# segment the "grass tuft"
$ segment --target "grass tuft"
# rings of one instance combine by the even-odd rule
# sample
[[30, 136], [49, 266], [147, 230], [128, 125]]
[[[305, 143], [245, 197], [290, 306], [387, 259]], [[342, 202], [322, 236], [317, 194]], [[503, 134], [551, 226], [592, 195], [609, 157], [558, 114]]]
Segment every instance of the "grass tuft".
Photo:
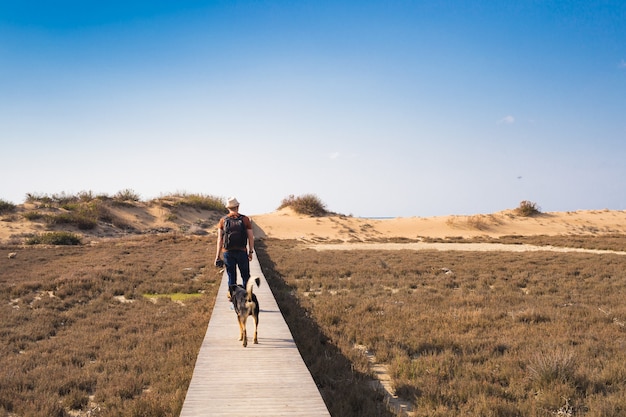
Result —
[[537, 385], [537, 388], [548, 388], [555, 383], [564, 383], [573, 382], [575, 378], [576, 361], [572, 352], [562, 349], [555, 349], [557, 350], [543, 351], [535, 355], [532, 359], [528, 367], [530, 377], [532, 382]]
[[174, 193], [162, 196], [159, 198], [152, 201], [166, 207], [189, 207], [201, 210], [213, 210], [223, 212], [227, 212], [223, 199], [220, 197], [210, 195], [198, 194], [180, 192], [178, 193]]
[[[96, 228], [99, 221], [113, 221], [111, 213], [105, 204], [99, 199], [88, 201], [65, 201], [53, 212], [44, 213], [37, 210], [27, 212], [22, 215], [30, 221], [43, 220], [47, 223], [53, 225], [73, 225], [82, 230], [90, 230]], [[57, 202], [53, 204], [57, 207]], [[47, 207], [51, 209], [56, 207]]]
[[140, 200], [140, 195], [133, 190], [131, 189], [125, 189], [118, 192], [113, 196], [113, 200], [119, 202], [131, 202], [129, 203], [141, 201]]
[[26, 244], [31, 245], [43, 244], [46, 245], [80, 245], [81, 241], [81, 237], [73, 233], [67, 232], [46, 232], [48, 233], [39, 234], [31, 237], [26, 240]]
[[9, 213], [15, 211], [16, 207], [16, 205], [8, 201], [1, 199], [0, 200], [0, 214]]

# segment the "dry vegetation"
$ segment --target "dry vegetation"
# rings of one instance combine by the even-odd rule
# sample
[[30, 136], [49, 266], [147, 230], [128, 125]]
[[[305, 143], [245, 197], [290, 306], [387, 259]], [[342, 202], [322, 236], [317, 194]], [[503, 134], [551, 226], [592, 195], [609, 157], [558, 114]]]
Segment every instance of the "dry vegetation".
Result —
[[[3, 246], [0, 261], [0, 370], [0, 416], [24, 416], [61, 417], [70, 415], [91, 416], [177, 416], [180, 412], [198, 351], [204, 335], [221, 276], [206, 260], [210, 239], [169, 234], [111, 241], [89, 246], [37, 247]], [[9, 259], [6, 252], [17, 251], [15, 258]]]
[[541, 213], [540, 207], [536, 203], [527, 200], [523, 200], [515, 211], [517, 215], [523, 216], [525, 217], [529, 217], [537, 215]]
[[291, 207], [296, 213], [316, 217], [327, 215], [329, 213], [326, 209], [326, 205], [322, 202], [320, 198], [314, 194], [306, 194], [298, 196], [291, 195], [283, 199], [277, 210], [287, 207]]
[[[17, 206], [0, 199], [0, 221], [5, 223], [8, 228], [24, 221], [30, 224], [27, 232], [12, 234], [9, 239], [10, 244], [80, 244], [81, 237], [116, 237], [137, 234], [192, 231], [198, 234], [207, 234], [206, 229], [212, 228], [223, 214], [227, 211], [221, 198], [210, 195], [185, 193], [181, 192], [169, 194], [144, 202], [140, 201], [139, 195], [127, 188], [112, 196], [84, 191], [74, 194], [27, 194], [25, 204]], [[149, 222], [158, 220], [151, 210], [156, 208], [163, 220], [159, 226], [150, 228], [140, 224], [137, 219], [142, 217]], [[195, 222], [191, 221], [191, 216], [184, 216], [191, 212], [213, 214], [208, 218], [199, 214], [195, 216]]]
[[564, 235], [559, 237], [544, 235], [529, 236], [507, 235], [496, 238], [485, 236], [467, 238], [457, 237], [459, 238], [449, 237], [444, 239], [440, 238], [422, 238], [423, 242], [458, 243], [495, 243], [515, 245], [526, 244], [540, 246], [548, 246], [568, 248], [580, 248], [598, 250], [626, 251], [626, 236], [619, 234], [605, 234], [601, 235]]
[[[414, 404], [414, 416], [626, 416], [626, 256], [543, 252], [509, 253], [413, 251], [315, 251], [296, 241], [267, 239], [256, 243], [262, 268], [304, 358], [333, 416], [390, 416], [383, 393], [372, 393], [370, 362], [358, 345], [365, 346], [389, 370], [396, 393]], [[90, 245], [75, 241], [67, 227], [84, 235], [83, 225], [106, 223], [125, 231], [132, 227], [111, 214], [115, 206], [134, 207], [139, 197], [129, 189], [110, 197], [86, 193], [75, 195], [31, 196], [31, 221], [44, 223], [47, 233], [16, 238], [10, 245], [0, 246], [0, 417], [64, 416], [178, 416], [222, 276], [207, 262], [214, 247], [214, 238], [183, 235], [184, 230], [162, 234], [135, 234]], [[491, 242], [621, 250], [626, 249], [626, 235], [516, 237], [435, 239], [456, 242]], [[212, 210], [218, 219], [224, 203], [210, 196], [179, 194], [164, 196], [149, 203], [165, 208], [173, 220], [187, 208]], [[313, 195], [285, 198], [287, 206], [301, 206], [304, 213], [314, 216], [327, 214], [324, 205]], [[483, 228], [493, 220], [480, 215], [467, 220], [466, 227]], [[11, 204], [0, 201], [4, 222], [19, 216]], [[58, 239], [73, 246], [21, 246], [25, 243], [59, 244]], [[213, 217], [201, 225], [205, 230], [214, 226]]]
[[[333, 415], [377, 415], [373, 408], [357, 410], [358, 395], [352, 391], [369, 371], [367, 359], [355, 345], [364, 345], [388, 366], [397, 394], [414, 402], [416, 416], [622, 416], [626, 414], [626, 290], [626, 257], [618, 255], [569, 254], [545, 252], [512, 253], [498, 252], [490, 253], [415, 251], [382, 252], [360, 251], [317, 252], [293, 241], [266, 240], [260, 255], [264, 270], [299, 346], [328, 404], [340, 403], [344, 408], [334, 410]], [[624, 246], [626, 237], [612, 236], [603, 244], [600, 238], [579, 238], [579, 246]], [[543, 238], [553, 245], [565, 245], [559, 237]]]

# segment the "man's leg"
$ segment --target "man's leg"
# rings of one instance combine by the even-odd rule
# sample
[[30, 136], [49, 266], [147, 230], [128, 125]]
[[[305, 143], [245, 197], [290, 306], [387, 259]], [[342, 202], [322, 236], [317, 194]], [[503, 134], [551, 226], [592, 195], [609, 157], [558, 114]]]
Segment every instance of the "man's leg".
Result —
[[226, 270], [228, 277], [228, 283], [229, 287], [232, 285], [236, 285], [237, 281], [237, 265], [238, 261], [237, 256], [237, 252], [232, 252], [228, 251], [223, 253], [224, 262]]
[[245, 251], [241, 251], [243, 252], [238, 253], [238, 265], [241, 275], [244, 289], [245, 288], [250, 277], [250, 271], [248, 255]]

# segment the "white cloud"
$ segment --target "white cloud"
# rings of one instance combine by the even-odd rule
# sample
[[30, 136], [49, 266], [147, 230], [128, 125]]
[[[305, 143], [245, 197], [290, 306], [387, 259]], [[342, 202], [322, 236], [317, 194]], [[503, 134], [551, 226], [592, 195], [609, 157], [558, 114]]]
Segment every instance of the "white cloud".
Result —
[[515, 120], [514, 116], [510, 115], [507, 115], [498, 121], [498, 124], [512, 124], [516, 121]]
[[329, 155], [330, 159], [335, 159], [339, 158], [340, 154], [339, 152], [334, 152]]

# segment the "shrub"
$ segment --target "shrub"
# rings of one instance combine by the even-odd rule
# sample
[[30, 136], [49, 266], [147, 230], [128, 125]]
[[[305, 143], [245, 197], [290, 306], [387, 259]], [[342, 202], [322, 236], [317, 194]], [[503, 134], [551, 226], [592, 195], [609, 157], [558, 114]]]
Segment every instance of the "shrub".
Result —
[[79, 236], [75, 234], [67, 232], [49, 232], [42, 234], [36, 235], [31, 237], [26, 240], [26, 243], [30, 245], [40, 244], [59, 245], [78, 245], [82, 242]]
[[61, 194], [54, 194], [51, 196], [52, 202], [58, 205], [66, 205], [66, 204], [78, 202], [81, 199], [76, 195], [67, 194], [64, 192], [59, 193]]
[[227, 211], [222, 198], [210, 195], [181, 193], [169, 194], [154, 200], [156, 203], [166, 207], [178, 207], [183, 206], [206, 210]]
[[310, 194], [305, 194], [297, 197], [291, 195], [281, 201], [281, 205], [277, 208], [280, 209], [287, 207], [291, 207], [296, 213], [318, 217], [324, 216], [328, 213], [325, 205], [316, 195]]
[[41, 203], [45, 205], [49, 205], [53, 202], [52, 198], [47, 195], [48, 194], [27, 193], [26, 196], [25, 202], [28, 203]]
[[71, 203], [65, 203], [61, 205], [61, 208], [66, 209], [64, 210], [72, 211], [76, 210], [80, 208], [80, 204], [78, 203], [73, 202]]
[[16, 207], [15, 204], [12, 203], [8, 201], [1, 199], [0, 200], [0, 214], [14, 211]]
[[91, 190], [87, 191], [82, 191], [78, 193], [76, 197], [79, 201], [86, 202], [90, 202], [96, 199], [96, 198]]
[[140, 196], [136, 192], [131, 189], [125, 189], [116, 193], [113, 197], [114, 200], [120, 202], [135, 202], [140, 201]]
[[221, 198], [209, 195], [197, 194], [183, 194], [182, 200], [178, 202], [178, 205], [187, 206], [207, 210], [225, 211], [226, 209], [224, 204]]
[[63, 403], [68, 409], [73, 410], [79, 410], [88, 405], [89, 400], [88, 395], [84, 392], [80, 390], [76, 389], [72, 389], [68, 394], [68, 395], [63, 398]]
[[81, 230], [91, 230], [98, 226], [98, 220], [110, 222], [114, 220], [110, 211], [102, 201], [98, 200], [94, 200], [90, 202], [72, 203], [63, 203], [62, 208], [68, 211], [55, 214], [45, 214], [35, 211], [24, 213], [25, 218], [32, 221], [40, 219], [44, 219], [48, 224], [68, 224], [76, 226]]
[[45, 216], [43, 213], [35, 211], [30, 211], [22, 214], [25, 219], [32, 221], [38, 220], [44, 218]]
[[91, 217], [80, 215], [81, 216], [76, 216], [73, 220], [73, 224], [74, 224], [81, 230], [89, 230], [93, 229], [97, 227], [97, 221]]
[[536, 203], [527, 200], [523, 200], [515, 211], [519, 216], [530, 217], [541, 213], [540, 208]]
[[467, 218], [467, 226], [471, 229], [481, 230], [485, 230], [489, 228], [485, 221], [482, 215], [474, 215]]
[[26, 193], [26, 203], [39, 203], [45, 206], [70, 207], [81, 202], [89, 202], [98, 198], [94, 196], [93, 191], [82, 191], [74, 195], [63, 192], [56, 194], [49, 195], [45, 194]]
[[55, 215], [50, 215], [45, 217], [49, 223], [54, 224], [67, 224], [74, 225], [81, 230], [89, 230], [94, 229], [97, 225], [97, 220], [90, 213], [80, 212], [74, 213], [63, 213]]

